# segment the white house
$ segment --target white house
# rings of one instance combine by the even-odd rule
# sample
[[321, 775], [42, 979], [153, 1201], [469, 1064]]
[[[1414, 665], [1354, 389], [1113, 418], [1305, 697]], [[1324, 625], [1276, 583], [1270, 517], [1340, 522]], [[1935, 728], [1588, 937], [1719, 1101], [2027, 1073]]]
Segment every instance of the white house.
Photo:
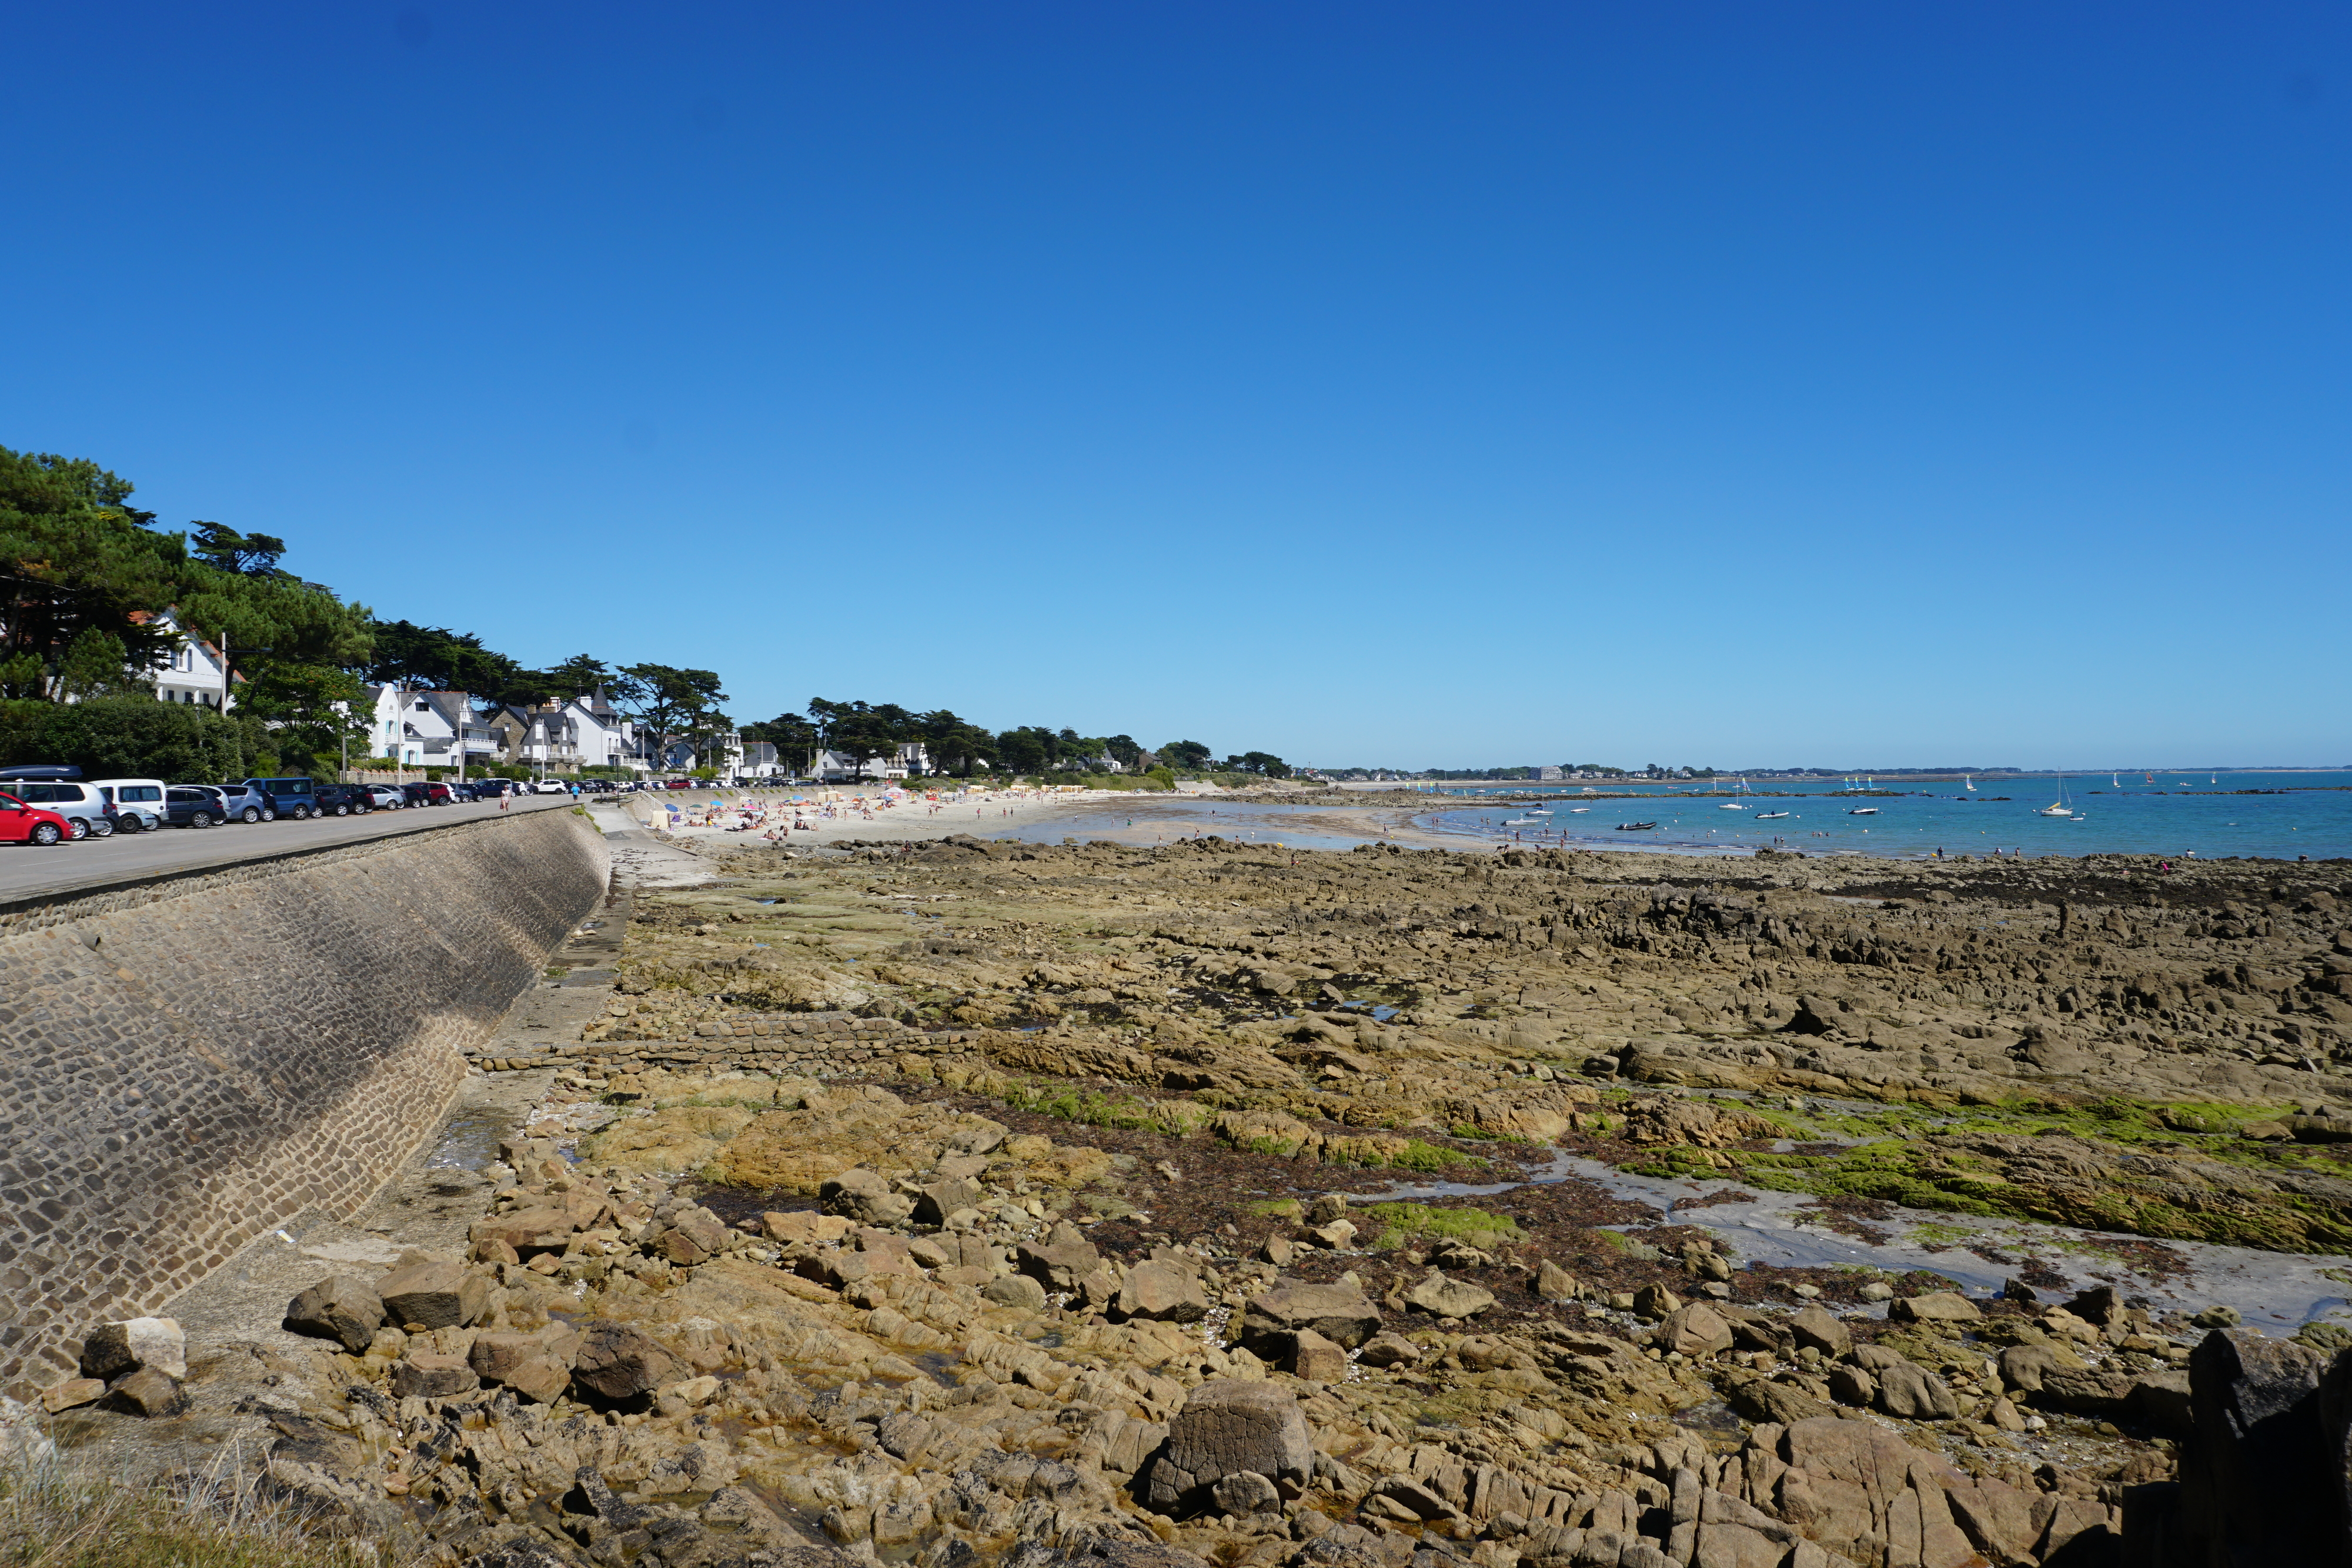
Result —
[[498, 746], [494, 733], [474, 713], [469, 694], [384, 685], [366, 687], [372, 709], [370, 731], [371, 749], [374, 755], [393, 758], [405, 767], [456, 768], [462, 761], [469, 768], [496, 759]]
[[920, 743], [905, 743], [898, 747], [894, 754], [866, 760], [861, 768], [857, 759], [845, 754], [826, 750], [816, 753], [815, 774], [820, 780], [830, 783], [862, 780], [892, 780], [929, 774], [930, 767], [926, 747]]
[[134, 612], [133, 618], [180, 636], [179, 645], [142, 675], [153, 681], [158, 700], [205, 706], [219, 710], [234, 676], [226, 661], [214, 645], [183, 632], [173, 611], [167, 610], [151, 617], [142, 612]]
[[506, 760], [568, 771], [588, 767], [624, 767], [642, 768], [646, 765], [638, 753], [633, 724], [615, 711], [601, 691], [584, 696], [526, 708], [511, 706], [504, 710], [500, 727], [507, 734]]

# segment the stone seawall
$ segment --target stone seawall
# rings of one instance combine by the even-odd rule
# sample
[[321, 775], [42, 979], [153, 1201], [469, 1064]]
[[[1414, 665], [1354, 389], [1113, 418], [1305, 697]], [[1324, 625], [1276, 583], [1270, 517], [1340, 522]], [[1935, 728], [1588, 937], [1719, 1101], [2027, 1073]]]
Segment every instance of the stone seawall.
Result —
[[18, 1399], [69, 1373], [88, 1326], [151, 1311], [305, 1207], [346, 1216], [390, 1176], [431, 1130], [467, 1069], [465, 1058], [537, 976], [548, 952], [605, 894], [610, 862], [602, 837], [572, 811], [541, 811], [403, 835], [0, 911], [0, 1391]]

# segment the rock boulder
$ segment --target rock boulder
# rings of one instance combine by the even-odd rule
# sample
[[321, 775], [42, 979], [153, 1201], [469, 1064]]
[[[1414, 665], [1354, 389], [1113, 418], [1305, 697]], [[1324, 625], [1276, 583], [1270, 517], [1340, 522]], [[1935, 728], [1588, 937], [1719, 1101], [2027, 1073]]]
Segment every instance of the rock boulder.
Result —
[[421, 1260], [399, 1265], [377, 1281], [374, 1290], [383, 1304], [386, 1322], [411, 1332], [461, 1326], [478, 1321], [487, 1307], [489, 1281], [454, 1262]]
[[1254, 1472], [1294, 1498], [1302, 1492], [1311, 1476], [1314, 1456], [1310, 1434], [1295, 1396], [1274, 1383], [1214, 1379], [1193, 1390], [1171, 1423], [1168, 1442], [1150, 1469], [1146, 1490], [1148, 1506], [1162, 1513], [1203, 1507], [1216, 1484], [1242, 1472]]
[[1361, 1291], [1349, 1285], [1281, 1284], [1250, 1301], [1244, 1311], [1243, 1343], [1255, 1351], [1259, 1341], [1272, 1344], [1276, 1336], [1309, 1329], [1346, 1348], [1363, 1344], [1381, 1328], [1381, 1313]]
[[185, 1336], [177, 1320], [166, 1318], [142, 1317], [102, 1325], [85, 1338], [79, 1365], [83, 1375], [112, 1383], [141, 1368], [152, 1369], [174, 1380], [186, 1377]]
[[1491, 1308], [1496, 1300], [1492, 1291], [1469, 1281], [1453, 1280], [1437, 1270], [1433, 1270], [1406, 1292], [1405, 1300], [1414, 1307], [1441, 1318], [1459, 1320], [1472, 1317]]
[[1701, 1301], [1684, 1306], [1663, 1320], [1654, 1332], [1653, 1343], [1661, 1349], [1696, 1358], [1712, 1355], [1731, 1349], [1735, 1339], [1729, 1322], [1714, 1308]]
[[599, 1320], [583, 1326], [572, 1366], [573, 1383], [597, 1399], [617, 1405], [646, 1401], [662, 1386], [683, 1379], [688, 1371], [668, 1351], [638, 1330], [615, 1322]]
[[1138, 1318], [1177, 1322], [1195, 1322], [1207, 1317], [1209, 1307], [1197, 1277], [1191, 1270], [1168, 1262], [1147, 1262], [1131, 1269], [1119, 1288], [1112, 1308], [1114, 1317], [1123, 1320]]
[[391, 1367], [386, 1386], [394, 1397], [446, 1398], [478, 1387], [480, 1380], [465, 1358], [428, 1352], [414, 1352]]
[[363, 1354], [375, 1332], [384, 1324], [385, 1306], [374, 1287], [363, 1281], [341, 1275], [330, 1277], [299, 1294], [289, 1304], [282, 1326], [291, 1332], [338, 1341], [353, 1355]]
[[1852, 1336], [1848, 1326], [1834, 1314], [1817, 1305], [1809, 1305], [1790, 1317], [1787, 1321], [1797, 1348], [1811, 1347], [1825, 1357], [1835, 1358], [1845, 1356], [1852, 1348]]

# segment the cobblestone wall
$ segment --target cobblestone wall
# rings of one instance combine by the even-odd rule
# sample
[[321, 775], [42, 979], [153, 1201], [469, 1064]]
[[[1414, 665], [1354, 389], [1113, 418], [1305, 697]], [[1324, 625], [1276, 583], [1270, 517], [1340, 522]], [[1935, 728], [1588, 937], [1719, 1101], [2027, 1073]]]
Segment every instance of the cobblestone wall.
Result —
[[604, 894], [609, 862], [603, 839], [571, 811], [543, 811], [385, 839], [0, 914], [0, 1388], [18, 1399], [69, 1373], [87, 1326], [152, 1310], [309, 1206], [341, 1217], [356, 1208], [430, 1132], [467, 1070], [465, 1057], [537, 975], [548, 953]]

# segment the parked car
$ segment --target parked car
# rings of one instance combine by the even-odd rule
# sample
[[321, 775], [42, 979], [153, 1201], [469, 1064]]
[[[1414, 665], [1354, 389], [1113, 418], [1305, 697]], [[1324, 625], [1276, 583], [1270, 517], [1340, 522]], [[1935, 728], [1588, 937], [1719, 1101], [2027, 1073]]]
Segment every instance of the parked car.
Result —
[[79, 768], [66, 767], [42, 767], [0, 771], [0, 790], [6, 790], [27, 803], [55, 811], [68, 821], [70, 838], [106, 837], [114, 831], [113, 817], [105, 810], [105, 802], [92, 785], [58, 776], [69, 773], [79, 776]]
[[276, 809], [268, 796], [247, 784], [233, 782], [216, 787], [205, 786], [218, 790], [229, 821], [253, 824], [274, 819]]
[[339, 816], [364, 813], [373, 808], [369, 786], [336, 783], [317, 785], [312, 797], [314, 809], [320, 813]]
[[447, 805], [454, 797], [449, 786], [438, 782], [408, 783], [399, 787], [410, 806]]
[[367, 793], [373, 809], [386, 810], [400, 810], [407, 804], [406, 797], [399, 788], [384, 785], [369, 785], [362, 787]]
[[316, 782], [308, 777], [279, 777], [276, 778], [251, 778], [241, 781], [266, 799], [268, 814], [299, 820], [319, 814], [315, 803]]
[[165, 819], [171, 825], [199, 829], [209, 828], [231, 820], [224, 793], [218, 787], [179, 785], [168, 787], [165, 793]]
[[71, 839], [70, 826], [67, 819], [52, 810], [30, 805], [5, 792], [0, 792], [0, 842], [28, 842], [45, 847], [53, 846]]
[[133, 832], [164, 827], [165, 784], [158, 779], [119, 779], [95, 780], [90, 783], [104, 801], [117, 832]]

